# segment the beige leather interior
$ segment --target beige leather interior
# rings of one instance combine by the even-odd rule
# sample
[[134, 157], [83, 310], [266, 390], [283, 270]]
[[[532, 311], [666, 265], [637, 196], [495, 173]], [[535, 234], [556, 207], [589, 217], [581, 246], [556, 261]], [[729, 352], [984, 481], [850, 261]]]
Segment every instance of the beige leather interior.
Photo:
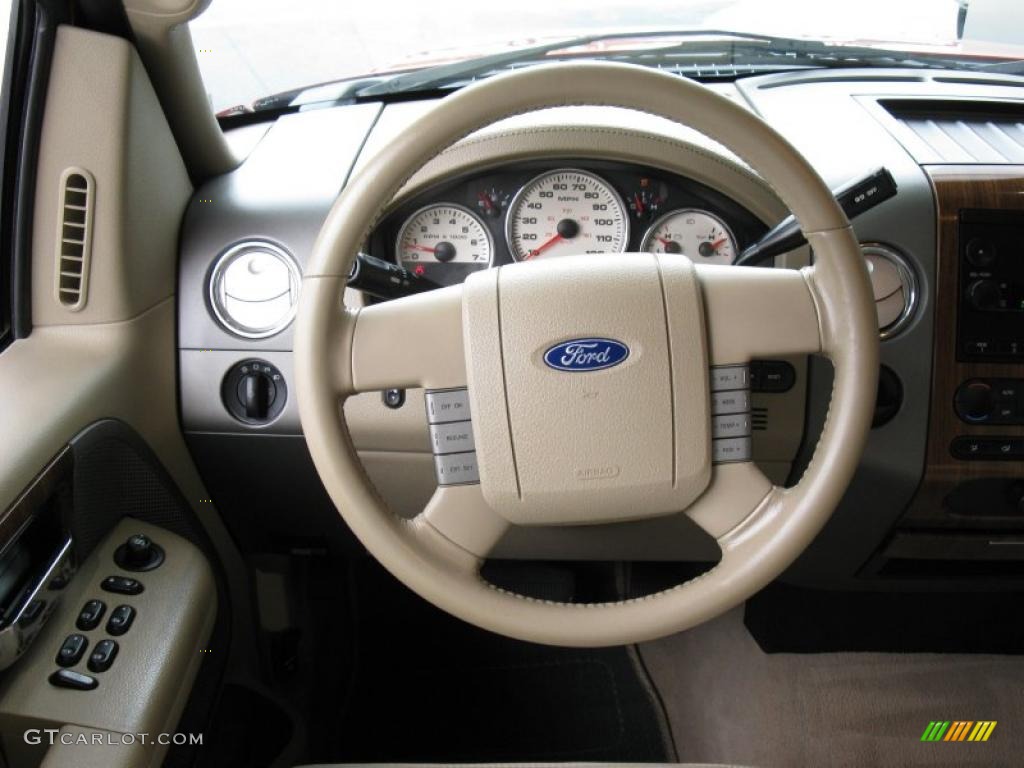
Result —
[[[43, 121], [36, 190], [32, 267], [32, 333], [4, 350], [0, 376], [0, 428], [5, 444], [0, 486], [0, 510], [7, 507], [61, 448], [80, 431], [99, 419], [116, 418], [131, 426], [157, 455], [219, 549], [230, 579], [238, 579], [237, 554], [211, 504], [183, 440], [177, 419], [175, 278], [177, 231], [192, 189], [178, 150], [138, 55], [126, 40], [70, 27], [58, 28]], [[169, 622], [180, 621], [180, 634], [167, 623], [139, 624], [138, 641], [148, 637], [154, 644], [146, 651], [123, 649], [122, 670], [134, 669], [129, 658], [136, 656], [134, 678], [69, 708], [44, 680], [52, 670], [55, 632], [67, 633], [72, 614], [80, 608], [77, 595], [63, 603], [63, 618], [54, 618], [32, 652], [38, 654], [7, 677], [0, 701], [7, 729], [44, 719], [49, 724], [82, 724], [113, 731], [142, 729], [173, 730], [198, 663], [198, 647], [208, 632], [213, 609], [209, 570], [193, 547], [160, 530], [179, 557], [180, 568], [168, 568], [168, 591], [163, 598], [156, 582], [145, 594]], [[78, 312], [58, 304], [53, 291], [60, 177], [68, 167], [84, 168], [95, 180], [92, 254], [86, 303]], [[74, 589], [96, 588], [90, 580], [108, 565], [80, 578]], [[125, 765], [141, 764], [127, 752]], [[48, 760], [59, 766], [59, 750]]]
[[197, 178], [204, 178], [228, 171], [238, 163], [210, 109], [187, 22], [203, 12], [211, 0], [125, 0], [124, 7], [141, 55], [151, 77], [156, 79], [163, 106], [183, 156]]
[[[123, 519], [82, 565], [58, 608], [19, 663], [4, 677], [0, 690], [0, 723], [5, 751], [14, 765], [32, 765], [38, 760], [14, 751], [46, 748], [27, 744], [22, 735], [24, 729], [63, 728], [93, 729], [118, 734], [173, 733], [202, 660], [216, 613], [217, 602], [211, 566], [193, 545], [166, 530], [135, 520]], [[48, 685], [46, 679], [55, 670], [54, 657], [64, 638], [75, 629], [75, 620], [82, 605], [92, 598], [104, 598], [111, 606], [122, 603], [134, 606], [138, 613], [128, 632], [117, 638], [120, 649], [111, 669], [99, 674], [99, 686], [91, 691], [71, 691]], [[136, 596], [112, 595], [99, 589], [100, 582], [114, 570], [114, 550], [134, 533], [145, 533], [166, 550], [166, 561], [157, 569], [138, 575], [146, 589]], [[167, 747], [148, 746], [144, 762], [129, 748], [122, 749], [108, 766], [135, 766], [159, 764]], [[58, 754], [48, 756], [48, 765], [76, 766], [77, 756], [92, 750], [68, 750], [62, 763]], [[92, 644], [104, 636], [102, 627], [87, 633]], [[84, 659], [73, 670], [87, 672]]]
[[[633, 111], [611, 107], [568, 107], [548, 109], [499, 121], [476, 132], [440, 153], [414, 174], [396, 196], [390, 209], [443, 180], [520, 160], [579, 157], [621, 162], [649, 163], [720, 189], [770, 225], [789, 213], [773, 190], [727, 149], [691, 129], [669, 120], [649, 115], [640, 131]], [[420, 407], [386, 408], [375, 390], [349, 397], [344, 404], [346, 422], [369, 475], [390, 509], [404, 518], [413, 518], [423, 510], [435, 489], [433, 461], [429, 456], [428, 430], [424, 412]], [[771, 411], [771, 428], [753, 433], [754, 456], [759, 468], [777, 485], [786, 481], [804, 429], [806, 393], [806, 357], [785, 358], [795, 368], [797, 384], [787, 393], [753, 396], [754, 405]], [[604, 533], [595, 528], [566, 535], [520, 529], [506, 532], [494, 550], [502, 557], [532, 557], [541, 551], [560, 558], [600, 557], [600, 537], [611, 535], [620, 545], [637, 538], [626, 530]], [[705, 540], [694, 534], [683, 517], [621, 551], [636, 559], [698, 559], [705, 550]], [[425, 112], [423, 104], [414, 102], [390, 105], [381, 116], [357, 164], [357, 168]], [[777, 265], [796, 269], [809, 263], [809, 252], [803, 248], [778, 258]], [[361, 294], [348, 290], [344, 302], [355, 309], [364, 305]], [[408, 351], [427, 350], [428, 334], [423, 333]], [[422, 389], [407, 392], [408, 403], [422, 403]], [[381, 344], [393, 331], [382, 327]], [[418, 462], [412, 452], [423, 452]], [[401, 475], [401, 485], [391, 481]], [[651, 540], [664, 544], [652, 548]], [[414, 326], [405, 333], [418, 333]]]
[[[356, 535], [395, 575], [427, 599], [468, 620], [506, 634], [539, 642], [592, 645], [637, 641], [692, 626], [733, 606], [771, 580], [802, 550], [827, 519], [852, 474], [869, 425], [873, 403], [878, 341], [868, 275], [848, 224], [825, 185], [800, 155], [760, 120], [700, 86], [648, 70], [604, 63], [537, 68], [491, 79], [457, 92], [366, 164], [332, 208], [307, 269], [300, 305], [296, 343], [297, 394], [307, 442], [325, 486]], [[561, 103], [569, 91], [583, 103], [612, 104], [654, 112], [715, 135], [772, 184], [800, 222], [821, 264], [795, 275], [805, 297], [774, 308], [784, 328], [800, 331], [795, 339], [769, 333], [771, 353], [823, 351], [836, 365], [833, 415], [825, 427], [815, 460], [795, 489], [773, 489], [742, 524], [733, 509], [730, 529], [718, 538], [724, 555], [719, 566], [694, 581], [641, 600], [586, 607], [527, 600], [492, 588], [478, 578], [478, 545], [491, 538], [490, 532], [479, 535], [476, 515], [459, 515], [471, 543], [469, 550], [438, 531], [424, 515], [409, 523], [390, 515], [365, 480], [343, 425], [335, 417], [338, 397], [368, 385], [358, 361], [360, 324], [375, 313], [341, 309], [341, 295], [349, 261], [396, 190], [400, 189], [415, 170], [451, 143], [500, 117]], [[749, 324], [723, 325], [719, 331], [709, 319], [711, 363], [744, 363], [755, 350], [746, 338]], [[436, 348], [435, 363], [412, 380], [389, 385], [457, 386], [465, 381], [456, 364], [461, 355], [453, 340], [449, 348]], [[792, 280], [770, 270], [749, 270], [747, 298]], [[417, 298], [388, 311], [397, 315], [427, 306], [427, 299]], [[438, 295], [441, 316], [450, 315], [456, 291]], [[715, 273], [708, 282], [729, 294], [734, 283]], [[410, 365], [401, 362], [388, 375], [411, 376]], [[386, 377], [370, 374], [375, 387]]]
[[[57, 32], [39, 160], [33, 264], [33, 333], [7, 348], [0, 371], [0, 397], [9, 405], [0, 411], [0, 426], [7, 448], [0, 484], [0, 508], [5, 508], [74, 434], [98, 418], [119, 418], [135, 429], [158, 455], [215, 540], [223, 542], [226, 534], [210, 505], [198, 500], [208, 498], [182, 439], [177, 419], [175, 369], [167, 363], [175, 357], [175, 248], [177, 228], [192, 190], [182, 162], [139, 58], [126, 40], [63, 26]], [[52, 291], [58, 190], [61, 172], [70, 165], [87, 169], [97, 181], [89, 299], [81, 311], [71, 312], [57, 304]], [[222, 548], [230, 564], [230, 547]]]

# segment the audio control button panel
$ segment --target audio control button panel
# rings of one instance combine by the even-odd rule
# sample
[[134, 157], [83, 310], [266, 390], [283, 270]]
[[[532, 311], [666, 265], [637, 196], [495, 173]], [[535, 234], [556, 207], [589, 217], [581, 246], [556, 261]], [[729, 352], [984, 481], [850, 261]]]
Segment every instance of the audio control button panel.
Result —
[[1024, 211], [966, 209], [961, 211], [958, 229], [959, 293], [957, 319], [957, 358], [964, 361], [1007, 362], [1024, 363]]

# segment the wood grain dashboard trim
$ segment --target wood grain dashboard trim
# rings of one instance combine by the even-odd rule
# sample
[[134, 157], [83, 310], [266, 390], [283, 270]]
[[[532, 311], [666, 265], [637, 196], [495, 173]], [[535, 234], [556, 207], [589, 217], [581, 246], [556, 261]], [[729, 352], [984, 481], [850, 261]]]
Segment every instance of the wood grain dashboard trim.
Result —
[[902, 521], [904, 528], [917, 526], [996, 529], [1021, 527], [1024, 517], [1017, 521], [980, 516], [976, 519], [954, 518], [945, 511], [943, 501], [947, 494], [964, 481], [987, 478], [1024, 478], [1024, 463], [1017, 461], [958, 460], [951, 455], [950, 444], [956, 436], [1024, 437], [1024, 426], [969, 425], [958, 418], [953, 407], [956, 388], [971, 377], [1024, 378], [1024, 364], [963, 362], [956, 359], [957, 317], [959, 302], [959, 214], [962, 209], [1024, 210], [1024, 166], [928, 166], [924, 168], [932, 184], [937, 208], [937, 251], [932, 384], [924, 477], [919, 491]]

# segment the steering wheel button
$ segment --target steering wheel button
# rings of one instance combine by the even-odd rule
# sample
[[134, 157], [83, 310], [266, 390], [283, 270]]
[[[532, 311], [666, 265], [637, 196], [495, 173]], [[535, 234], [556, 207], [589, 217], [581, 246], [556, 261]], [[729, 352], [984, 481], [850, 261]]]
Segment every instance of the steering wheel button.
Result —
[[712, 392], [746, 389], [749, 387], [749, 372], [746, 364], [736, 366], [724, 366], [712, 368], [710, 372], [710, 388]]
[[470, 407], [467, 388], [435, 391], [428, 391], [425, 396], [428, 423], [436, 424], [469, 420], [470, 416]]
[[748, 412], [750, 409], [750, 399], [748, 390], [734, 390], [736, 391], [716, 392], [711, 393], [711, 412], [713, 416], [723, 414], [735, 414]]
[[712, 440], [712, 462], [716, 464], [745, 461], [750, 461], [752, 453], [751, 437], [747, 436], [723, 439]]
[[475, 450], [474, 438], [472, 428], [472, 421], [454, 422], [442, 424], [430, 425], [430, 433], [432, 450], [435, 455], [454, 453], [467, 452]]
[[750, 435], [751, 431], [751, 424], [749, 414], [733, 414], [729, 415], [714, 416], [712, 419], [712, 437], [716, 439], [721, 438], [727, 438], [742, 437]]
[[435, 470], [438, 484], [442, 486], [479, 483], [479, 476], [476, 452], [468, 452], [435, 456]]

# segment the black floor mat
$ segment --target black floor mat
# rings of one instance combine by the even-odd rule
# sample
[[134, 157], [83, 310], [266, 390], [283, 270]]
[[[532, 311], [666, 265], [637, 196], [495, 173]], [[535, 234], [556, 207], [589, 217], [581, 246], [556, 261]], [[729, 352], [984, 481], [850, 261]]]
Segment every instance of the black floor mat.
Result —
[[339, 721], [311, 747], [317, 759], [348, 762], [605, 761], [663, 762], [673, 760], [660, 711], [629, 649], [559, 649], [514, 641], [475, 628], [440, 612], [398, 584], [376, 564], [368, 562], [356, 568], [354, 609], [357, 638], [356, 676]]

